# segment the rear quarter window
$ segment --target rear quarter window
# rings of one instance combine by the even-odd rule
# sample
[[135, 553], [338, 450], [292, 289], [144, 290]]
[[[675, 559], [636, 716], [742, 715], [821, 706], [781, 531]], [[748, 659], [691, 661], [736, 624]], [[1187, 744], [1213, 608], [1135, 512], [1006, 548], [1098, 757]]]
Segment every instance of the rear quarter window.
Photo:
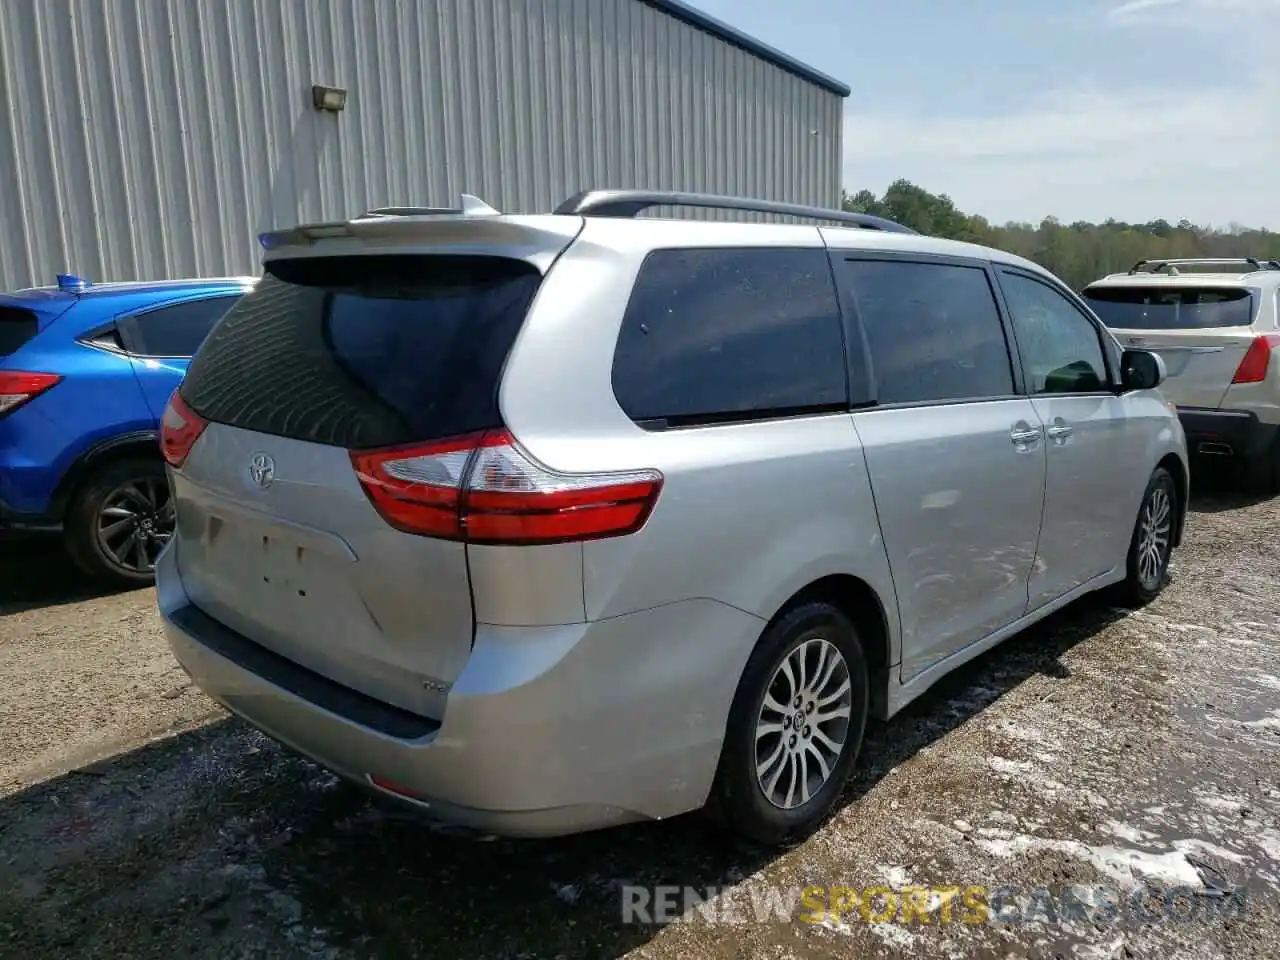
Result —
[[124, 342], [130, 352], [138, 356], [168, 358], [185, 358], [194, 356], [216, 322], [230, 310], [239, 299], [239, 295], [211, 297], [180, 302], [152, 309], [121, 319], [117, 325]]
[[36, 336], [39, 328], [37, 316], [31, 311], [19, 307], [0, 306], [0, 357], [11, 355]]
[[1144, 330], [1190, 330], [1250, 326], [1254, 317], [1257, 298], [1252, 290], [1236, 287], [1124, 287], [1087, 288], [1082, 295], [1106, 326], [1113, 329]]
[[208, 420], [259, 432], [356, 449], [437, 439], [501, 426], [497, 395], [503, 365], [541, 281], [540, 272], [521, 260], [479, 256], [378, 255], [269, 261], [264, 278], [216, 326], [193, 361], [180, 389], [185, 401]]
[[653, 429], [758, 419], [843, 408], [849, 403], [842, 324], [827, 256], [822, 249], [660, 249], [647, 256], [632, 292], [615, 349], [611, 379], [618, 404], [632, 420]]

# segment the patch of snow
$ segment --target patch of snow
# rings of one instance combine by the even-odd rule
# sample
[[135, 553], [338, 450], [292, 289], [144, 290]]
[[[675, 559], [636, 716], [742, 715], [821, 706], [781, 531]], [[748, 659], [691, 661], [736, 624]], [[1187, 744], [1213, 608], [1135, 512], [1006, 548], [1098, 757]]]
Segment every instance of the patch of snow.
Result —
[[1202, 883], [1198, 870], [1188, 862], [1184, 854], [1177, 850], [1162, 854], [1155, 854], [1137, 850], [1108, 846], [1093, 847], [1088, 858], [1099, 871], [1122, 883], [1130, 882], [1136, 887], [1142, 879], [1155, 880], [1174, 886], [1202, 887]]
[[1238, 637], [1224, 636], [1219, 639], [1232, 646], [1251, 648], [1260, 646], [1259, 642], [1254, 640]]
[[997, 725], [997, 730], [1010, 738], [1026, 742], [1043, 743], [1047, 737], [1039, 730], [1010, 720], [1004, 720]]
[[1280, 730], [1280, 710], [1272, 711], [1270, 716], [1259, 720], [1242, 722], [1242, 726], [1254, 729], [1275, 729]]
[[1272, 625], [1251, 621], [1240, 620], [1233, 623], [1233, 627], [1244, 628], [1247, 632], [1251, 632], [1255, 630], [1270, 634], [1274, 633], [1275, 627]]
[[911, 877], [909, 872], [905, 867], [899, 866], [880, 866], [878, 869], [880, 874], [888, 885], [896, 889], [910, 885], [911, 881]]
[[1232, 798], [1202, 793], [1197, 796], [1200, 804], [1213, 809], [1236, 814], [1242, 805], [1242, 801]]
[[1072, 840], [1056, 840], [1020, 835], [1009, 839], [976, 839], [975, 844], [995, 856], [1006, 859], [1015, 855], [1045, 850], [1055, 851], [1087, 862], [1098, 871], [1123, 886], [1133, 888], [1141, 886], [1144, 880], [1153, 880], [1173, 886], [1203, 887], [1197, 868], [1188, 862], [1184, 853], [1177, 849], [1162, 854], [1108, 845], [1093, 846]]
[[825, 917], [817, 922], [813, 925], [845, 936], [851, 936], [854, 930], [850, 924], [839, 921], [831, 920], [829, 917]]
[[1033, 764], [1028, 761], [1018, 761], [996, 756], [991, 756], [987, 758], [988, 765], [996, 772], [1012, 776], [1024, 776], [1033, 772], [1035, 768]]
[[1210, 842], [1197, 838], [1190, 838], [1172, 842], [1173, 849], [1186, 853], [1194, 853], [1199, 852], [1238, 864], [1247, 863], [1250, 858]]
[[1251, 682], [1275, 690], [1280, 691], [1280, 677], [1263, 674], [1247, 677]]
[[1269, 828], [1262, 828], [1254, 838], [1255, 841], [1268, 857], [1280, 864], [1280, 832]]
[[903, 951], [912, 951], [918, 940], [918, 936], [910, 931], [904, 926], [892, 923], [870, 924], [870, 930], [887, 945]]
[[1100, 829], [1104, 832], [1131, 843], [1143, 843], [1156, 839], [1158, 835], [1114, 820], [1108, 820], [1100, 823]]
[[1083, 944], [1073, 947], [1073, 956], [1079, 960], [1114, 960], [1124, 956], [1125, 944], [1125, 937], [1118, 937], [1113, 940], [1103, 944]]

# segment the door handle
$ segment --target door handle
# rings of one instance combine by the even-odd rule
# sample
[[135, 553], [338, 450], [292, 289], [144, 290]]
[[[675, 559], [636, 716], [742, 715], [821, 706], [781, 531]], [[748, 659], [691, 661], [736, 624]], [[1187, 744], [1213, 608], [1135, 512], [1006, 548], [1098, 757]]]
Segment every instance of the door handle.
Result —
[[1060, 419], [1058, 419], [1046, 429], [1047, 436], [1054, 442], [1059, 445], [1064, 444], [1074, 434], [1074, 428], [1069, 425]]
[[1019, 422], [1012, 427], [1010, 435], [1011, 442], [1019, 452], [1026, 452], [1032, 449], [1037, 445], [1040, 438], [1040, 430], [1031, 426], [1025, 422]]

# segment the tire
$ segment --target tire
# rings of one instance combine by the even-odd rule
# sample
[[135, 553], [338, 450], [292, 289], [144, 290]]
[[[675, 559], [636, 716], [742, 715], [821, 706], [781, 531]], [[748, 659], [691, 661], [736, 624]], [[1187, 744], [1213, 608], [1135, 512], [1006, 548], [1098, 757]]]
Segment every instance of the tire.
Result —
[[[783, 613], [764, 632], [746, 666], [732, 705], [716, 778], [709, 801], [709, 810], [729, 830], [759, 844], [774, 846], [805, 837], [819, 827], [833, 809], [854, 767], [864, 734], [868, 705], [868, 675], [863, 649], [856, 630], [841, 610], [826, 602], [806, 602]], [[802, 659], [809, 686], [796, 711], [795, 686], [788, 681], [784, 663], [795, 680]], [[792, 714], [766, 709], [766, 698], [777, 704], [786, 695]], [[829, 717], [820, 725], [809, 721], [824, 699]], [[757, 736], [758, 725], [764, 721], [777, 725], [777, 731]], [[791, 733], [793, 717], [804, 715], [804, 725], [797, 734]], [[810, 775], [803, 788], [795, 772], [804, 768]], [[763, 775], [757, 773], [757, 759], [762, 759]], [[829, 776], [819, 781], [824, 763]], [[765, 790], [772, 785], [772, 799]], [[827, 683], [820, 682], [829, 670]], [[847, 708], [847, 719], [839, 716]]]
[[[1143, 494], [1127, 556], [1127, 577], [1118, 586], [1118, 599], [1126, 605], [1133, 607], [1144, 606], [1156, 598], [1165, 586], [1172, 549], [1173, 535], [1181, 507], [1178, 501], [1176, 484], [1168, 471], [1161, 466], [1154, 471]], [[1154, 530], [1154, 539], [1148, 539], [1148, 530]], [[1155, 551], [1145, 559], [1148, 550]]]
[[[155, 558], [173, 530], [173, 513], [164, 465], [158, 460], [130, 458], [111, 462], [92, 473], [76, 490], [69, 505], [65, 522], [65, 540], [70, 557], [82, 571], [101, 584], [113, 588], [135, 589], [153, 584]], [[129, 545], [130, 532], [134, 535], [134, 547]]]

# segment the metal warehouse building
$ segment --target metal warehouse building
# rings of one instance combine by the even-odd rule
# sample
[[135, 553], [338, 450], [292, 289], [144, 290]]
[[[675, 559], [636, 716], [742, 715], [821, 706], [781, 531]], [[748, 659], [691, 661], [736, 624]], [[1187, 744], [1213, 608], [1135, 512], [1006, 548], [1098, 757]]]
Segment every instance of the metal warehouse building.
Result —
[[840, 199], [842, 101], [849, 88], [675, 0], [2, 0], [0, 9], [0, 289], [51, 282], [55, 273], [71, 271], [99, 281], [258, 273], [257, 233], [277, 225], [354, 216], [371, 207], [406, 204], [452, 206], [465, 191], [506, 212], [546, 212], [581, 188], [634, 187], [726, 193], [834, 207]]

